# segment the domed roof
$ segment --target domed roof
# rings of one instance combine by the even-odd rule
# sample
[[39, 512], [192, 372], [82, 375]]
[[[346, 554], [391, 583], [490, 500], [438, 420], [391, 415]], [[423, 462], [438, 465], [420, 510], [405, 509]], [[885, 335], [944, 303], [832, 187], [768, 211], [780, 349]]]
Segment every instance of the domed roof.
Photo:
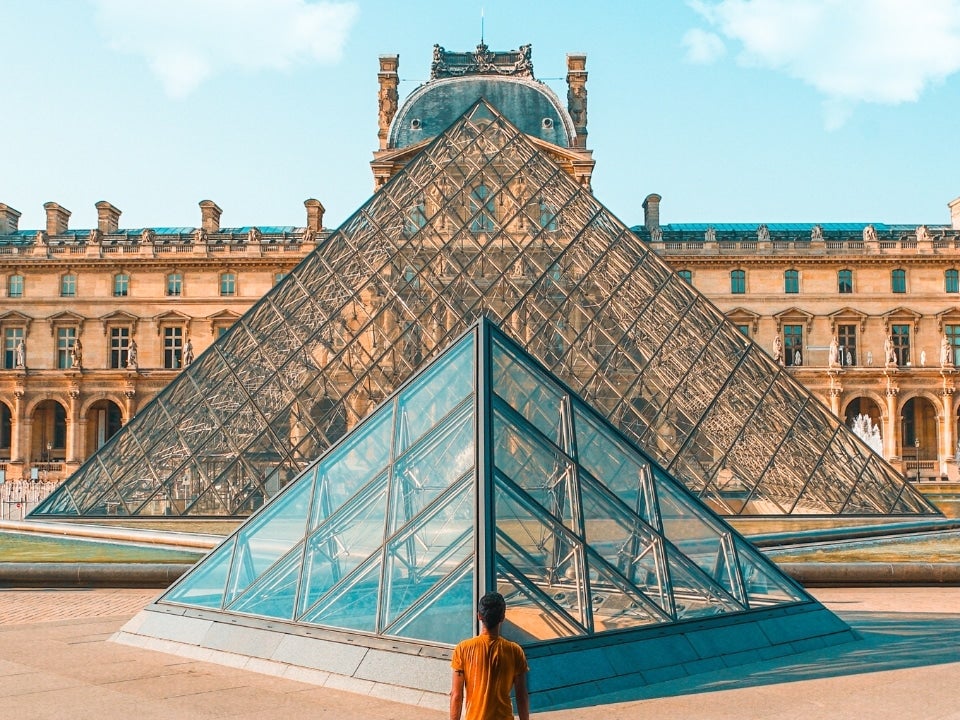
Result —
[[[528, 46], [508, 55], [521, 58], [522, 71], [507, 74], [495, 64], [500, 54], [493, 53], [481, 54], [487, 47], [480, 45], [476, 54], [448, 53], [438, 46], [435, 50], [433, 79], [417, 88], [407, 99], [394, 118], [390, 130], [388, 148], [401, 148], [413, 145], [440, 134], [481, 98], [486, 100], [524, 133], [562, 147], [571, 147], [575, 136], [573, 121], [555, 93], [543, 83], [533, 78]], [[450, 69], [450, 58], [458, 59], [465, 58], [486, 57], [494, 61], [483, 65], [474, 64]]]

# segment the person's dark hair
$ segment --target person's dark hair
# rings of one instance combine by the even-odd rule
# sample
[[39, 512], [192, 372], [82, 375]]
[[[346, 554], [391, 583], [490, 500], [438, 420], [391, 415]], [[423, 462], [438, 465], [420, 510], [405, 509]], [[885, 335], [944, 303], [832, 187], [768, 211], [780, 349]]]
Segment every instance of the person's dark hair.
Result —
[[505, 619], [506, 603], [504, 598], [500, 593], [492, 592], [484, 595], [480, 600], [478, 604], [478, 613], [485, 627], [490, 628], [494, 628]]

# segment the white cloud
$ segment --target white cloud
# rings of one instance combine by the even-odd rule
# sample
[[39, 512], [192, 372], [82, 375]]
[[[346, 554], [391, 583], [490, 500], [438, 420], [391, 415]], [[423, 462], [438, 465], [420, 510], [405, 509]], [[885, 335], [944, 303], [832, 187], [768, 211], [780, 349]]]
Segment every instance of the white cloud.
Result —
[[713, 2], [693, 0], [689, 3], [717, 33], [743, 46], [740, 62], [779, 70], [814, 87], [824, 95], [828, 122], [841, 124], [857, 102], [896, 104], [917, 100], [925, 88], [960, 70], [960, 0], [721, 0]]
[[722, 39], [718, 35], [698, 29], [691, 29], [683, 36], [682, 43], [687, 51], [687, 61], [698, 64], [709, 64], [715, 61], [725, 53], [726, 49]]
[[187, 96], [209, 77], [233, 69], [283, 69], [302, 62], [336, 63], [341, 57], [343, 48], [358, 12], [357, 6], [350, 2], [308, 2], [304, 0], [95, 0], [100, 27], [111, 46], [119, 51], [142, 56], [159, 79], [168, 95], [178, 98]]

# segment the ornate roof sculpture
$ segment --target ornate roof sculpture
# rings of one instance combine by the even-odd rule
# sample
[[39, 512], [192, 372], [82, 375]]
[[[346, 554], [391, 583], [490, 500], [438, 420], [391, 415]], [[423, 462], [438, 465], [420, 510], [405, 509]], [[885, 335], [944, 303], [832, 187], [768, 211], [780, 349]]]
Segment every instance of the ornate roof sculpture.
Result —
[[33, 515], [219, 516], [248, 514], [283, 487], [434, 354], [480, 316], [486, 314], [714, 510], [727, 515], [842, 514], [938, 514], [936, 510], [760, 348], [741, 334], [708, 300], [670, 270], [643, 242], [525, 135], [482, 100], [433, 141], [160, 394], [36, 510]]
[[533, 79], [532, 48], [531, 44], [521, 45], [517, 51], [490, 51], [487, 45], [481, 41], [474, 52], [451, 52], [436, 44], [434, 44], [430, 80], [468, 75], [487, 74], [529, 78]]
[[[376, 681], [384, 682], [383, 664], [407, 667], [397, 685], [443, 693], [424, 666], [437, 666], [445, 680], [448, 662], [442, 650], [475, 633], [477, 600], [495, 589], [508, 599], [505, 635], [525, 645], [532, 657], [534, 704], [541, 707], [646, 682], [637, 658], [655, 630], [662, 665], [680, 665], [685, 649], [700, 647], [701, 658], [754, 659], [760, 650], [783, 654], [800, 639], [829, 644], [854, 639], [848, 628], [827, 611], [490, 322], [483, 319], [400, 388], [260, 512], [214, 550], [156, 602], [163, 620], [147, 615], [135, 621], [131, 634], [184, 641], [186, 626], [202, 619], [221, 651], [243, 641], [242, 653], [267, 658], [292, 635], [305, 645], [309, 636], [323, 631], [322, 646], [341, 645], [351, 655], [378, 638], [390, 641]], [[609, 662], [571, 677], [556, 668], [585, 665], [601, 647]], [[738, 622], [736, 648], [716, 641], [715, 632]], [[360, 664], [350, 657], [325, 668], [339, 674], [352, 675]], [[192, 635], [191, 645], [205, 645], [203, 631]], [[299, 664], [316, 655], [302, 647]], [[714, 637], [704, 651], [699, 635]], [[576, 646], [555, 642], [578, 638]], [[251, 643], [250, 630], [262, 638]]]

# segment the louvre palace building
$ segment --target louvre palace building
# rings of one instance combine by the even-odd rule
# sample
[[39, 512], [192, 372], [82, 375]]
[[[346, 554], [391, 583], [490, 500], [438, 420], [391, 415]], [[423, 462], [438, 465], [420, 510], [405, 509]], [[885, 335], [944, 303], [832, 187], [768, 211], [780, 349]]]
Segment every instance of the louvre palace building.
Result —
[[567, 97], [563, 100], [534, 76], [531, 48], [495, 53], [481, 43], [474, 52], [434, 50], [430, 79], [399, 102], [398, 56], [380, 56], [378, 140], [372, 165], [375, 194], [338, 229], [324, 228], [321, 202], [308, 199], [303, 227], [222, 227], [217, 204], [201, 201], [198, 227], [122, 229], [118, 208], [98, 202], [98, 228], [71, 229], [67, 209], [48, 202], [46, 228], [20, 229], [17, 210], [0, 203], [0, 323], [3, 339], [0, 376], [0, 459], [7, 478], [70, 479], [39, 508], [41, 515], [245, 515], [256, 509], [389, 398], [418, 368], [437, 356], [481, 316], [489, 319], [716, 511], [728, 515], [933, 513], [907, 479], [957, 481], [958, 405], [953, 386], [960, 357], [960, 198], [950, 204], [951, 222], [909, 226], [878, 223], [692, 224], [661, 222], [661, 196], [651, 193], [628, 224], [612, 216], [591, 194], [592, 154], [588, 146], [586, 55], [567, 55]]

